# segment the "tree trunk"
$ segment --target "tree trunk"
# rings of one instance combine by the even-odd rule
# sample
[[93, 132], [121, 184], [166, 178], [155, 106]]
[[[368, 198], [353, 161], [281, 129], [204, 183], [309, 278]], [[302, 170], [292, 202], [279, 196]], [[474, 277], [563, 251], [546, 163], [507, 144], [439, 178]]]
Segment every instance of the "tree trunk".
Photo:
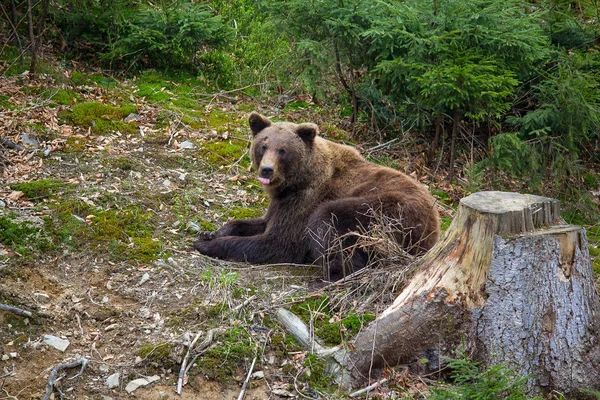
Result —
[[[341, 380], [356, 384], [374, 376], [379, 368], [401, 364], [416, 366], [422, 371], [422, 361], [426, 358], [429, 371], [438, 371], [443, 357], [452, 357], [453, 350], [465, 342], [468, 352], [485, 365], [506, 364], [528, 378], [527, 387], [531, 394], [555, 390], [570, 395], [577, 395], [580, 388], [600, 389], [600, 304], [595, 288], [586, 235], [583, 228], [566, 224], [559, 214], [559, 204], [557, 200], [537, 196], [498, 192], [480, 192], [462, 199], [455, 218], [445, 235], [420, 261], [418, 271], [394, 303], [356, 337], [352, 350], [344, 352], [341, 364], [347, 373]], [[331, 360], [340, 360], [339, 354]]]
[[448, 178], [451, 183], [454, 180], [455, 168], [454, 164], [456, 155], [456, 140], [459, 133], [460, 123], [460, 110], [457, 106], [453, 112], [453, 122], [451, 136], [450, 152], [449, 171], [449, 176]]

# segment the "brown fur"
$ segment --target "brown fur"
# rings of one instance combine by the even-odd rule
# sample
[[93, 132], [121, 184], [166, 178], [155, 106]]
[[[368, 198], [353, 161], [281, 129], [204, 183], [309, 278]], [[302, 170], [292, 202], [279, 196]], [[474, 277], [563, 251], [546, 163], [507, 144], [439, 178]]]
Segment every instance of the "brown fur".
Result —
[[[254, 165], [258, 167], [259, 177], [270, 182], [264, 186], [271, 201], [265, 217], [248, 220], [231, 221], [215, 232], [203, 232], [193, 245], [202, 254], [223, 259], [256, 263], [301, 263], [324, 262], [327, 250], [340, 240], [340, 235], [368, 226], [373, 210], [401, 219], [404, 230], [398, 233], [397, 241], [412, 254], [420, 254], [432, 247], [439, 237], [439, 219], [433, 198], [422, 184], [401, 172], [368, 162], [352, 147], [332, 142], [318, 136], [318, 127], [313, 124], [273, 123], [258, 113], [251, 113], [249, 120], [254, 138], [251, 151]], [[338, 279], [346, 273], [364, 267], [369, 259], [366, 253], [358, 251], [351, 256], [349, 270], [342, 254], [327, 260], [328, 274], [332, 279]], [[343, 247], [352, 246], [356, 241], [346, 235], [343, 240]]]

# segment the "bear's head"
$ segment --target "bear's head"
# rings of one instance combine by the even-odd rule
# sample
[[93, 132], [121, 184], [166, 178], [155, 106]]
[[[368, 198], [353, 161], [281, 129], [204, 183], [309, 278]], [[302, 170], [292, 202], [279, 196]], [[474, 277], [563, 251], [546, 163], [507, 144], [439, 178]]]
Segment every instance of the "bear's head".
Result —
[[249, 117], [249, 123], [253, 138], [251, 152], [252, 160], [258, 172], [258, 179], [270, 193], [280, 193], [285, 190], [299, 189], [307, 184], [310, 177], [311, 154], [318, 131], [318, 127], [311, 123], [297, 124], [286, 122], [273, 122], [260, 114], [253, 112]]

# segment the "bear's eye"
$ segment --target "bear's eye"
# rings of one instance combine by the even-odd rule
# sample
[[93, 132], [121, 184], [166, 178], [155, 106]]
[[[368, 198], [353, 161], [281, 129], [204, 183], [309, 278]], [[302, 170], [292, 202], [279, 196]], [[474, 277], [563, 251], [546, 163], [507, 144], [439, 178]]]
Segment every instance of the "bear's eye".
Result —
[[285, 149], [279, 149], [278, 151], [278, 155], [280, 156], [284, 156], [286, 152]]
[[263, 144], [261, 148], [261, 149], [263, 153], [266, 152], [267, 148], [267, 146]]

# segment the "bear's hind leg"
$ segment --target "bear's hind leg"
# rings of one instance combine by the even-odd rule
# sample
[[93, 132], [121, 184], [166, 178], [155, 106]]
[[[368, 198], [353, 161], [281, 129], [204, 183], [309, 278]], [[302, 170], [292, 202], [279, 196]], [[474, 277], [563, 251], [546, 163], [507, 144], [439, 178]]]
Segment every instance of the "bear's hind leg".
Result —
[[311, 216], [307, 227], [309, 236], [312, 261], [317, 261], [322, 264], [325, 279], [332, 281], [338, 280], [349, 274], [367, 266], [369, 261], [369, 254], [363, 249], [356, 246], [357, 238], [356, 232], [365, 230], [369, 227], [370, 219], [369, 214], [372, 207], [366, 198], [347, 198], [327, 202], [320, 205]]

